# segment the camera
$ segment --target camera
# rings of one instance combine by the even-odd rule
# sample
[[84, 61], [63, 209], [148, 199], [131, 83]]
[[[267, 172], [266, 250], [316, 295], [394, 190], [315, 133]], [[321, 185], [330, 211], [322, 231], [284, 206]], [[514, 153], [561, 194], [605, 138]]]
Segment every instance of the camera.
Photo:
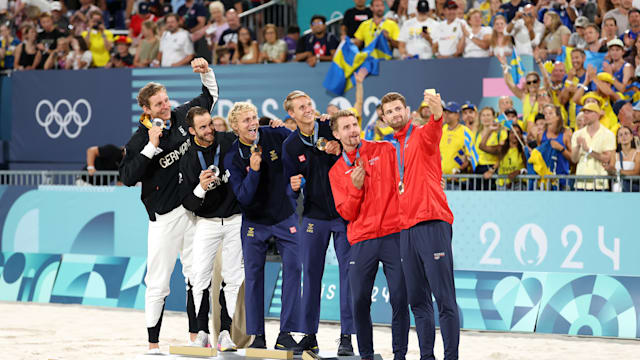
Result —
[[93, 27], [94, 30], [99, 30], [100, 26], [102, 25], [102, 21], [98, 21]]

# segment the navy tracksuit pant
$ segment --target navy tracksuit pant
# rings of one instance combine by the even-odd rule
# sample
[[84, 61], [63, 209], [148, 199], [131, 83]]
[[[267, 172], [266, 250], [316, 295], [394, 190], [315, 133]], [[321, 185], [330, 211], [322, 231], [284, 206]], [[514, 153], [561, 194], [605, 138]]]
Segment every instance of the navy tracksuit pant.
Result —
[[280, 331], [285, 332], [298, 332], [299, 308], [301, 273], [298, 244], [298, 234], [297, 230], [298, 218], [295, 213], [286, 219], [274, 225], [265, 225], [253, 223], [243, 218], [241, 234], [244, 259], [245, 283], [246, 333], [250, 335], [265, 334], [264, 325], [264, 271], [267, 248], [267, 240], [273, 235], [276, 239], [276, 246], [282, 258], [282, 305], [280, 317]]
[[382, 262], [389, 290], [390, 302], [392, 309], [392, 348], [395, 360], [404, 359], [407, 352], [410, 321], [406, 292], [405, 280], [403, 274], [400, 253], [399, 242], [400, 232], [382, 237], [363, 241], [353, 244], [351, 248], [351, 260], [349, 264], [349, 277], [353, 300], [353, 311], [359, 351], [361, 359], [372, 359], [374, 352], [372, 335], [373, 335], [371, 315], [371, 295], [379, 263]]
[[334, 246], [339, 265], [340, 283], [340, 308], [341, 334], [351, 334], [355, 332], [353, 322], [351, 294], [348, 275], [348, 265], [350, 258], [350, 245], [347, 240], [346, 230], [346, 222], [341, 218], [330, 220], [321, 220], [304, 217], [300, 231], [300, 245], [303, 274], [303, 288], [300, 325], [301, 331], [307, 334], [317, 334], [320, 312], [322, 278], [324, 271], [326, 254], [331, 234], [333, 233]]
[[421, 222], [408, 229], [401, 232], [400, 249], [402, 257], [402, 265], [406, 282], [409, 303], [415, 318], [416, 329], [418, 336], [421, 356], [420, 360], [435, 359], [433, 352], [435, 337], [435, 324], [432, 297], [432, 292], [438, 305], [440, 328], [444, 344], [444, 352], [446, 360], [458, 359], [458, 349], [460, 333], [460, 323], [455, 291], [452, 252], [452, 228], [450, 224], [440, 220]]

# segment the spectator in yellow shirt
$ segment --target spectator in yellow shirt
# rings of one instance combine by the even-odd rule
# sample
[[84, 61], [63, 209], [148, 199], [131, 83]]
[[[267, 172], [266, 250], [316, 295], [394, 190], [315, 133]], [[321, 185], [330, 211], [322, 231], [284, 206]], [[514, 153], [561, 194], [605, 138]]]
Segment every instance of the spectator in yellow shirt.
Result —
[[[444, 124], [440, 141], [441, 165], [443, 174], [456, 174], [465, 172], [469, 164], [469, 150], [465, 144], [465, 137], [468, 137], [470, 143], [473, 136], [470, 130], [464, 125], [460, 123], [460, 107], [454, 102], [448, 102], [444, 108]], [[457, 180], [452, 182], [447, 182], [447, 190], [457, 190], [461, 187]]]
[[525, 182], [521, 181], [516, 181], [514, 180], [516, 176], [526, 172], [526, 158], [523, 145], [523, 132], [520, 126], [516, 124], [512, 124], [512, 129], [507, 131], [508, 141], [504, 143], [500, 151], [500, 159], [497, 171], [498, 175], [508, 175], [508, 179], [498, 179], [497, 184], [499, 188], [510, 188], [515, 190], [524, 189]]
[[491, 107], [485, 107], [480, 112], [480, 125], [474, 141], [476, 150], [478, 154], [478, 164], [475, 170], [475, 174], [483, 174], [484, 181], [474, 181], [474, 186], [475, 190], [486, 190], [495, 189], [495, 183], [489, 180], [496, 171], [499, 160], [498, 156], [501, 148], [507, 140], [507, 135], [505, 130], [501, 128], [500, 124], [496, 120], [495, 110]]
[[113, 46], [114, 37], [111, 31], [105, 29], [103, 22], [102, 13], [99, 11], [95, 10], [90, 12], [89, 17], [89, 29], [82, 32], [82, 36], [87, 44], [89, 45], [89, 49], [92, 55], [93, 62], [93, 66], [98, 67], [103, 67], [110, 61], [110, 52]]
[[399, 28], [396, 22], [392, 20], [384, 18], [385, 5], [383, 0], [372, 0], [371, 5], [370, 5], [373, 15], [372, 19], [366, 20], [360, 24], [354, 35], [353, 43], [359, 47], [368, 46], [378, 35], [381, 31], [390, 44], [390, 48], [397, 48], [398, 44], [397, 40], [399, 35]]

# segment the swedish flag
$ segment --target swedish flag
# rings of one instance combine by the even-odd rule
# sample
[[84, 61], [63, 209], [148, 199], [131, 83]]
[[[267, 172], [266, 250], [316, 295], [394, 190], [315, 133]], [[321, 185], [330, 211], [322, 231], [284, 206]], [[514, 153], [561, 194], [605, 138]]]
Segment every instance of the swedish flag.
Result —
[[474, 172], [477, 165], [478, 165], [479, 157], [473, 138], [473, 134], [469, 129], [465, 127], [464, 130], [464, 143], [469, 155], [469, 159], [471, 163]]
[[364, 66], [370, 75], [378, 75], [379, 71], [379, 59], [391, 59], [391, 53], [387, 41], [382, 34], [379, 34], [361, 53], [348, 37], [341, 43], [335, 53], [332, 64], [324, 80], [323, 85], [326, 89], [336, 94], [340, 95], [352, 88], [355, 83], [354, 73], [358, 71], [360, 67]]
[[[591, 52], [593, 51], [584, 50], [585, 54], [584, 68], [587, 69], [589, 65], [594, 66], [598, 72], [602, 72], [602, 64], [604, 61], [607, 53]], [[565, 64], [565, 68], [567, 72], [572, 69], [571, 54], [572, 50], [573, 52], [573, 47], [562, 46], [562, 51], [555, 60], [559, 61]]]
[[524, 75], [524, 68], [521, 62], [521, 58], [518, 55], [514, 47], [512, 54], [508, 57], [507, 61], [511, 69], [511, 76], [513, 80], [514, 84], [518, 84]]

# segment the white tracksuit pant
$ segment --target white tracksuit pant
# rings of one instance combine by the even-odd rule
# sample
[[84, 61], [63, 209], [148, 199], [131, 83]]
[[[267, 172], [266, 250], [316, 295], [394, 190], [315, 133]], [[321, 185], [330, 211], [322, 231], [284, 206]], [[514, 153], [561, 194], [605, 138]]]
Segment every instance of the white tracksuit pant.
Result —
[[197, 217], [193, 249], [194, 253], [193, 262], [194, 279], [193, 284], [193, 293], [196, 312], [198, 315], [204, 290], [209, 288], [212, 280], [214, 261], [218, 250], [222, 245], [222, 263], [221, 272], [222, 278], [226, 285], [224, 289], [227, 311], [230, 317], [234, 316], [239, 289], [244, 279], [244, 265], [241, 240], [241, 231], [242, 217], [239, 213], [227, 218], [209, 218]]
[[146, 288], [145, 299], [145, 312], [146, 324], [148, 328], [156, 326], [161, 315], [166, 298], [170, 292], [170, 278], [175, 266], [176, 260], [179, 254], [182, 265], [182, 271], [185, 278], [185, 284], [189, 281], [193, 282], [192, 257], [193, 237], [195, 229], [195, 215], [180, 206], [164, 215], [156, 215], [156, 221], [150, 221], [148, 231], [148, 244], [147, 273], [145, 277]]

